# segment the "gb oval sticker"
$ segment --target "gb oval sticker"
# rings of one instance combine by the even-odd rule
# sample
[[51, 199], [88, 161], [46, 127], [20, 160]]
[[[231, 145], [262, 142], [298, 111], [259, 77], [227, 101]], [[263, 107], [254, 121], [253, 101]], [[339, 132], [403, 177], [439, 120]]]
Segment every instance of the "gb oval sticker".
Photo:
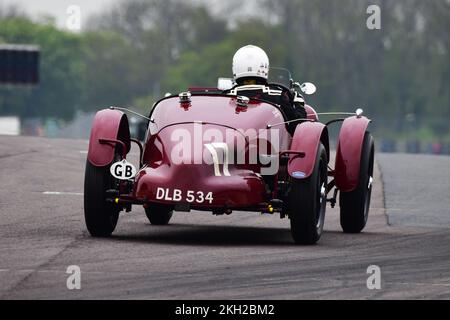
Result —
[[136, 175], [137, 171], [135, 167], [124, 159], [122, 160], [117, 162], [112, 165], [111, 164], [110, 171], [111, 175], [115, 178], [121, 180], [127, 180], [132, 178]]

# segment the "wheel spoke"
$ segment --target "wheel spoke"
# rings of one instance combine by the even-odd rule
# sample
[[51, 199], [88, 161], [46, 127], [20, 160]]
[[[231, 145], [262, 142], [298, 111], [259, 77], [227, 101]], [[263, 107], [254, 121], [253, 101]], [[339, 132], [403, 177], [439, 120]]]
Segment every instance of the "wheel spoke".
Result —
[[325, 183], [322, 183], [322, 185], [320, 189], [320, 202], [322, 205], [325, 195], [326, 197], [326, 192]]
[[370, 189], [373, 183], [373, 177], [371, 176], [370, 175], [367, 189]]

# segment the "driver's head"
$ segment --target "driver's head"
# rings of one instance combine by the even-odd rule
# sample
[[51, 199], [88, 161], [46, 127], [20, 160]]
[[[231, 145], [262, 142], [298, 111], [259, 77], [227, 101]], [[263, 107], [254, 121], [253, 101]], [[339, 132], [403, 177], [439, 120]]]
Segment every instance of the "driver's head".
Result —
[[239, 49], [234, 55], [232, 69], [235, 82], [240, 85], [255, 84], [262, 84], [267, 83], [269, 68], [269, 59], [265, 51], [258, 47], [253, 45], [248, 45]]

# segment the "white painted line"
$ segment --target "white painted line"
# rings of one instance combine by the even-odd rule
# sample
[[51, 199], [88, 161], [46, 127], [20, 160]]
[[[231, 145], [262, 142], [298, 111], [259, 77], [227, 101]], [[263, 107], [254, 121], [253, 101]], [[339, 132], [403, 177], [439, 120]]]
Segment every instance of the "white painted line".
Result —
[[44, 192], [43, 193], [43, 194], [48, 195], [73, 195], [82, 196], [83, 194], [84, 193], [74, 192], [62, 192], [50, 191], [46, 191]]
[[446, 287], [450, 287], [450, 283], [426, 283], [406, 282], [387, 282], [387, 284], [391, 284], [406, 285], [423, 286], [435, 286]]
[[89, 152], [86, 150], [80, 150], [79, 153], [82, 154], [86, 154]]
[[[0, 272], [7, 272], [15, 274], [18, 273], [41, 273], [62, 274], [66, 274], [66, 269], [60, 270], [51, 270], [45, 269], [41, 270], [37, 269], [0, 269]], [[131, 276], [141, 276], [145, 275], [147, 276], [150, 274], [147, 272], [129, 272], [117, 271], [109, 270], [107, 271], [82, 271], [83, 274], [98, 275], [117, 274]]]
[[[323, 282], [342, 283], [344, 280], [334, 279], [317, 278], [311, 277], [313, 278], [305, 277], [307, 278], [295, 279], [272, 279], [264, 278], [260, 280], [267, 284], [271, 284], [275, 283], [278, 284], [291, 283], [311, 281]], [[425, 286], [446, 287], [450, 287], [450, 283], [437, 283], [433, 282], [429, 283], [423, 282], [385, 282], [386, 284], [393, 285], [397, 285], [420, 286]], [[353, 280], [348, 281], [348, 283], [357, 283]]]
[[4, 272], [19, 273], [30, 273], [35, 272], [35, 269], [0, 269], [0, 272]]

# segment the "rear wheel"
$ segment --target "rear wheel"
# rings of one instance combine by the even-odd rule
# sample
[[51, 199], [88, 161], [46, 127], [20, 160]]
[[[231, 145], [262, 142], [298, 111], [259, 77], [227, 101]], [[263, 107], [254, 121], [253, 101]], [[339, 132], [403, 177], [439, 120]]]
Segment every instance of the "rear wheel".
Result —
[[111, 175], [109, 171], [109, 166], [101, 167], [97, 167], [93, 165], [87, 159], [85, 173], [84, 196], [84, 207], [85, 223], [90, 234], [95, 237], [107, 237], [111, 235], [117, 224], [120, 210], [119, 207], [112, 202], [107, 201], [107, 196], [106, 191], [110, 189], [117, 189], [117, 181]]
[[147, 217], [149, 221], [152, 225], [167, 225], [172, 217], [173, 211], [170, 207], [161, 204], [151, 203], [146, 209], [145, 207], [145, 212]]
[[327, 171], [327, 157], [325, 147], [320, 143], [317, 153], [316, 161], [313, 172], [309, 178], [302, 180], [293, 179], [291, 183], [291, 188], [289, 194], [289, 214], [291, 226], [291, 233], [296, 244], [314, 244], [320, 239], [323, 229], [325, 217], [326, 205]]
[[367, 223], [369, 211], [373, 179], [374, 159], [374, 143], [373, 138], [369, 132], [366, 132], [364, 138], [361, 156], [359, 180], [357, 187], [352, 192], [340, 192], [340, 222], [344, 232], [347, 233], [358, 233], [362, 231]]

